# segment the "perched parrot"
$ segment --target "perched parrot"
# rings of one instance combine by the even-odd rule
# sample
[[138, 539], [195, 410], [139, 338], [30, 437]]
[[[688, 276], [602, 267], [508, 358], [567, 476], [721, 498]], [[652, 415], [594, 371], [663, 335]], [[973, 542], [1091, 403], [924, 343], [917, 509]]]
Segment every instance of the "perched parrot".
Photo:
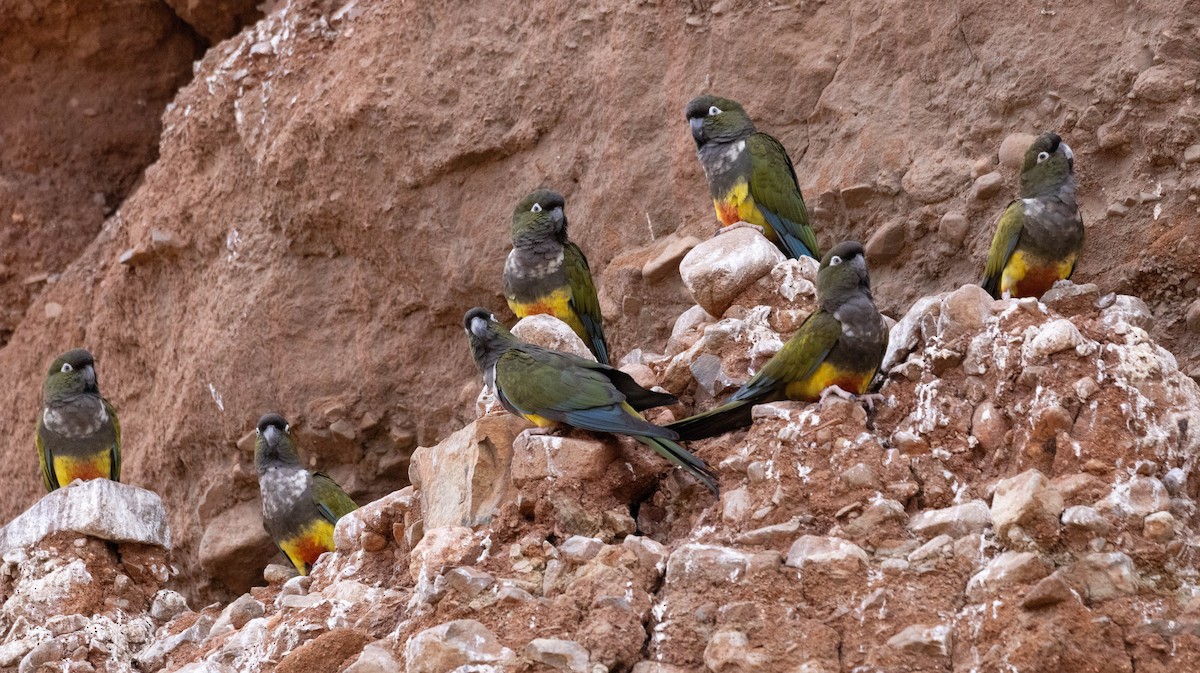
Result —
[[750, 425], [752, 406], [785, 399], [814, 402], [829, 393], [860, 395], [865, 393], [881, 364], [887, 347], [888, 333], [884, 320], [874, 305], [862, 245], [851, 241], [838, 244], [826, 254], [819, 268], [817, 284], [819, 306], [775, 355], [725, 404], [707, 412], [667, 425], [688, 440], [709, 437]]
[[726, 227], [742, 220], [762, 227], [766, 236], [790, 258], [811, 257], [819, 259], [821, 255], [816, 238], [809, 224], [809, 218], [792, 162], [780, 142], [771, 136], [758, 131], [739, 103], [731, 100], [705, 95], [694, 99], [687, 105], [686, 114], [697, 149], [697, 154], [706, 175], [718, 220]]
[[85, 480], [103, 478], [119, 481], [121, 465], [120, 428], [115, 410], [109, 402], [100, 396], [92, 353], [84, 349], [74, 349], [61, 355], [51, 364], [44, 386], [44, 406], [38, 419], [35, 440], [43, 481], [50, 492], [79, 479]]
[[512, 236], [513, 248], [506, 261], [503, 276], [504, 293], [511, 309], [519, 318], [537, 314], [549, 314], [563, 321], [573, 329], [602, 364], [609, 364], [608, 349], [603, 330], [599, 300], [587, 261], [580, 249], [567, 238], [567, 221], [563, 212], [564, 202], [562, 195], [548, 190], [537, 190], [525, 197], [514, 210], [512, 221]]
[[1084, 238], [1083, 222], [1076, 201], [1076, 183], [1072, 150], [1057, 134], [1048, 132], [1038, 137], [1026, 152], [1020, 178], [1020, 197], [1009, 204], [999, 220], [988, 255], [982, 285], [993, 297], [1040, 297], [1058, 281], [1069, 278], [1073, 273]]
[[264, 526], [278, 547], [290, 560], [301, 575], [307, 575], [320, 555], [334, 549], [334, 526], [341, 517], [357, 508], [356, 504], [332, 479], [321, 473], [312, 473], [302, 467], [290, 434], [290, 425], [278, 414], [268, 413], [258, 420], [255, 448], [255, 465], [259, 478]]
[[671, 463], [692, 474], [714, 493], [718, 491], [716, 474], [708, 465], [676, 443], [676, 433], [646, 421], [637, 411], [676, 402], [674, 396], [644, 389], [625, 373], [606, 365], [520, 341], [483, 308], [473, 308], [465, 314], [464, 323], [473, 356], [486, 382], [508, 411], [532, 422], [541, 428], [549, 428], [559, 423], [585, 430], [629, 435], [652, 449]]

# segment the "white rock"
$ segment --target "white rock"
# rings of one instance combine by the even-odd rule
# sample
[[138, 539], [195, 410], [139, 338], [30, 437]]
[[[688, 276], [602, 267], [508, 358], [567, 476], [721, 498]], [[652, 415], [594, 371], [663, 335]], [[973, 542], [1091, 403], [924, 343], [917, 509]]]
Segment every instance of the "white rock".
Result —
[[915, 533], [924, 537], [930, 537], [947, 534], [957, 538], [971, 533], [980, 532], [992, 524], [991, 513], [986, 503], [980, 500], [976, 500], [942, 509], [930, 510], [914, 514], [907, 527]]
[[787, 556], [786, 565], [801, 568], [807, 565], [839, 565], [848, 564], [856, 566], [866, 566], [869, 557], [866, 552], [856, 544], [842, 538], [810, 535], [806, 535], [799, 538], [790, 548]]
[[1090, 533], [1101, 536], [1106, 535], [1111, 528], [1110, 522], [1095, 509], [1088, 506], [1077, 505], [1065, 509], [1062, 514], [1061, 519], [1064, 526], [1082, 529]]
[[923, 654], [944, 657], [949, 656], [952, 648], [952, 626], [945, 624], [929, 625], [915, 624], [907, 627], [889, 639], [886, 644], [891, 648], [898, 650], [905, 650]]
[[715, 316], [722, 316], [737, 296], [760, 278], [769, 273], [774, 266], [785, 259], [784, 255], [758, 231], [748, 227], [733, 230], [715, 236], [693, 248], [680, 263], [680, 273], [684, 284], [696, 302], [709, 314]]
[[1064, 318], [1060, 318], [1047, 323], [1041, 327], [1031, 339], [1027, 340], [1023, 347], [1023, 354], [1025, 361], [1029, 361], [1071, 349], [1078, 349], [1089, 342], [1072, 322]]
[[1059, 517], [1063, 509], [1063, 499], [1041, 472], [1032, 469], [1014, 477], [1000, 480], [996, 486], [991, 509], [992, 521], [999, 535], [1004, 538], [1009, 538], [1010, 529], [1018, 525], [1027, 533], [1039, 539], [1048, 539], [1056, 536], [1059, 522]]
[[541, 347], [572, 354], [593, 361], [597, 360], [580, 337], [564, 322], [553, 316], [545, 314], [538, 314], [525, 317], [518, 321], [511, 331], [518, 338]]
[[[452, 621], [424, 630], [408, 640], [405, 646], [406, 670], [410, 673], [446, 673], [460, 667], [490, 665], [504, 666], [515, 663], [515, 656], [512, 650], [501, 645], [495, 635], [478, 621], [465, 619]], [[481, 668], [473, 668], [470, 670], [486, 670]]]
[[565, 560], [576, 563], [585, 563], [596, 556], [604, 546], [603, 542], [596, 538], [574, 535], [563, 541], [558, 548]]
[[150, 491], [105, 479], [95, 479], [58, 489], [44, 496], [30, 508], [0, 529], [0, 554], [16, 549], [28, 547], [51, 534], [64, 531], [115, 542], [136, 542], [170, 549], [170, 534], [165, 509], [158, 495]]
[[571, 640], [540, 638], [535, 638], [526, 646], [525, 655], [528, 659], [544, 664], [554, 669], [571, 673], [588, 673], [589, 653], [578, 643]]
[[348, 667], [344, 669], [343, 673], [399, 673], [401, 668], [383, 639], [365, 646], [357, 658]]
[[1021, 584], [1029, 584], [1049, 575], [1052, 571], [1051, 565], [1034, 553], [1007, 551], [996, 557], [982, 570], [970, 578], [967, 587], [967, 597], [972, 601], [981, 601], [988, 595], [1000, 589]]
[[1162, 542], [1171, 540], [1175, 535], [1175, 519], [1170, 512], [1163, 511], [1148, 515], [1144, 520], [1143, 525], [1143, 536], [1149, 539]]

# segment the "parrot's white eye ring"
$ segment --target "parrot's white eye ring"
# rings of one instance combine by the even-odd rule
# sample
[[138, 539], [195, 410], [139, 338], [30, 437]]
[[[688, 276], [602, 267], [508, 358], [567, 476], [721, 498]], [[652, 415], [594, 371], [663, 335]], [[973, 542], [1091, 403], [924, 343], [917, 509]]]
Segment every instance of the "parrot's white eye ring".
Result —
[[262, 433], [261, 429], [256, 428], [256, 436], [257, 436], [261, 437]]
[[64, 363], [61, 368], [60, 372], [67, 373], [73, 371], [73, 366], [69, 363]]
[[290, 424], [285, 424], [284, 431], [286, 433], [290, 433]]
[[721, 109], [714, 105], [709, 108], [708, 112], [708, 116], [714, 116], [718, 115], [722, 113]]
[[839, 256], [831, 256], [830, 263], [831, 266], [836, 266], [841, 264], [844, 260]]
[[1038, 154], [1037, 159], [1037, 163], [1041, 163], [1048, 159], [1050, 155], [1047, 152], [1043, 151]]
[[540, 204], [536, 203], [535, 202], [531, 208], [531, 212], [537, 213], [542, 211], [543, 210]]

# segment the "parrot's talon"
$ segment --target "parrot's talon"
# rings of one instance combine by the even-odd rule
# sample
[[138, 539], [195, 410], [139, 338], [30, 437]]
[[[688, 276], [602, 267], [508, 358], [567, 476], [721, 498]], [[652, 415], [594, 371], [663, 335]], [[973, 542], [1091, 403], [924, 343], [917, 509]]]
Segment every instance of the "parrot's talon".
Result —
[[885, 396], [879, 393], [860, 394], [860, 395], [848, 392], [836, 385], [832, 385], [824, 389], [820, 396], [820, 402], [824, 403], [828, 396], [835, 396], [848, 401], [856, 401], [863, 404], [867, 411], [873, 412], [877, 403], [881, 403], [885, 401]]

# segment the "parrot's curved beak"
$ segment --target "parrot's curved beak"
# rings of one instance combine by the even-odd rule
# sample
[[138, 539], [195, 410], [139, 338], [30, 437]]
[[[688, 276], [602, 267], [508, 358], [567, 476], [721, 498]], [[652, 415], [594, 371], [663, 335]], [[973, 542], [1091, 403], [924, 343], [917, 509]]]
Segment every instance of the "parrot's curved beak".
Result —
[[270, 424], [263, 432], [263, 436], [269, 447], [274, 448], [277, 444], [281, 435], [280, 430], [276, 427]]

